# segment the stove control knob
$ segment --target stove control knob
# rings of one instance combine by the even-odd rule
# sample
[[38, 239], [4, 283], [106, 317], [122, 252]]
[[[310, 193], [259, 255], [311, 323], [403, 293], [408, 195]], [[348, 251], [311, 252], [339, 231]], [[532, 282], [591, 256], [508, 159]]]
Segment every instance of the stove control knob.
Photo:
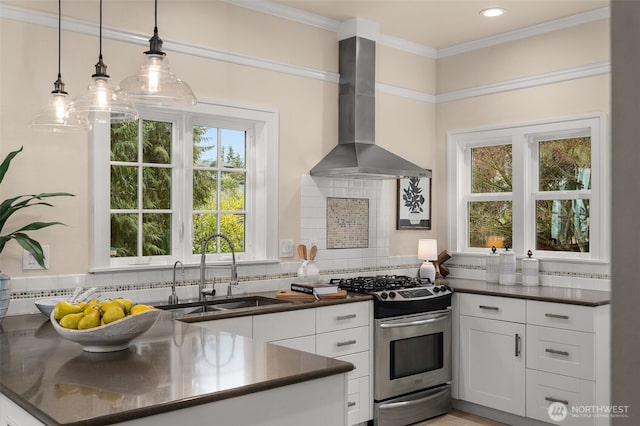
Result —
[[441, 288], [440, 290], [440, 287], [437, 287], [437, 286], [433, 288], [433, 291], [436, 293], [440, 292]]
[[396, 297], [396, 293], [392, 291], [390, 292], [389, 293], [389, 297], [393, 299], [394, 298]]
[[452, 289], [448, 286], [444, 286], [444, 287], [447, 291], [452, 292]]
[[380, 297], [384, 300], [388, 299], [387, 298], [387, 294], [386, 292], [382, 292], [380, 295]]

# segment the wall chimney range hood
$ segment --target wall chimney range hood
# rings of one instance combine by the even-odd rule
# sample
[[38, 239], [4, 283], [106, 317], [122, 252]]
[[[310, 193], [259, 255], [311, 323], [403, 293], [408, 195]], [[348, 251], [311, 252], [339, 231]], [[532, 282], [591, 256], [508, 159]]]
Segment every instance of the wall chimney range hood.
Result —
[[375, 41], [359, 36], [354, 36], [339, 41], [339, 132], [338, 145], [323, 158], [310, 172], [311, 176], [372, 179], [394, 179], [404, 177], [431, 177], [431, 172], [412, 163], [375, 144]]

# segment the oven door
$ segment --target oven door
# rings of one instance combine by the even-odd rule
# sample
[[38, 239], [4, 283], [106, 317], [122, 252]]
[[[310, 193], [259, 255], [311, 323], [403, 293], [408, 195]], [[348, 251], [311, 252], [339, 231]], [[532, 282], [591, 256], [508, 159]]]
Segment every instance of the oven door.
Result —
[[375, 337], [374, 364], [375, 368], [374, 391], [374, 400], [380, 401], [404, 394], [440, 385], [451, 381], [451, 308], [422, 314], [375, 320]]

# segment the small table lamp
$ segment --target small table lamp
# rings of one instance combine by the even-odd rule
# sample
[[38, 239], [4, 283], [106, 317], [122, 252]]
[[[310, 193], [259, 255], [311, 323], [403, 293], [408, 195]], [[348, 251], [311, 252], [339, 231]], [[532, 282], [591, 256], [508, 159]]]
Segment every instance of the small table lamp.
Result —
[[419, 277], [429, 279], [432, 284], [435, 283], [436, 273], [436, 269], [432, 262], [437, 260], [438, 257], [437, 252], [437, 240], [433, 239], [419, 239], [417, 258], [424, 261], [419, 270]]

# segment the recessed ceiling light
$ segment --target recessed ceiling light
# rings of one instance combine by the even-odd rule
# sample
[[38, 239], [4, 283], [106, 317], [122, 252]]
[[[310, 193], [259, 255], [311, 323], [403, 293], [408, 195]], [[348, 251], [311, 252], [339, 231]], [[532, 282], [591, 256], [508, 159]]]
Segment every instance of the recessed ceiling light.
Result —
[[479, 12], [482, 16], [487, 17], [495, 17], [503, 15], [506, 11], [505, 9], [501, 8], [490, 8], [482, 10]]

